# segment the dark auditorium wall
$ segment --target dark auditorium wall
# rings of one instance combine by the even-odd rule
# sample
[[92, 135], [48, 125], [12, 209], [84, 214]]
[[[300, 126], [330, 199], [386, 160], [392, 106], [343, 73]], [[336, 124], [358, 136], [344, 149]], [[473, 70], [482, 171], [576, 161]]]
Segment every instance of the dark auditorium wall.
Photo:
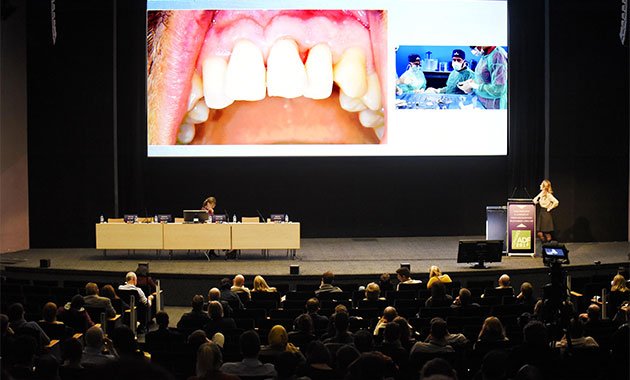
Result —
[[[144, 30], [144, 3], [136, 1], [57, 0], [57, 45], [50, 44], [50, 4], [31, 0], [28, 11], [28, 60], [30, 221], [32, 247], [89, 247], [94, 245], [94, 225], [100, 213], [114, 217], [117, 191], [119, 213], [170, 213], [179, 215], [184, 208], [196, 208], [207, 195], [215, 195], [219, 201], [218, 211], [248, 215], [286, 211], [293, 219], [301, 221], [303, 237], [354, 236], [483, 235], [485, 227], [485, 206], [502, 204], [516, 186], [520, 197], [524, 186], [533, 194], [543, 173], [544, 109], [544, 59], [532, 54], [544, 42], [542, 1], [510, 1], [510, 58], [511, 66], [510, 155], [506, 157], [272, 158], [146, 158]], [[625, 198], [612, 191], [603, 194], [619, 208], [595, 208], [588, 216], [591, 225], [599, 225], [614, 217], [627, 222], [628, 145], [618, 150], [626, 163], [617, 162], [609, 169], [622, 178], [603, 177], [605, 186], [625, 179]], [[588, 210], [596, 199], [581, 199], [588, 203], [570, 206], [563, 177], [570, 178], [577, 174], [554, 164], [552, 172], [563, 204], [559, 212], [559, 224], [563, 230], [575, 211]], [[595, 240], [626, 240], [626, 226], [608, 229]], [[619, 89], [609, 88], [621, 99], [627, 80]], [[575, 77], [581, 77], [582, 68], [568, 67]], [[590, 237], [577, 233], [570, 240], [585, 240]], [[116, 46], [117, 62], [114, 70], [113, 51]], [[114, 43], [114, 9], [117, 23]], [[566, 18], [558, 17], [555, 22], [566, 22]], [[627, 125], [627, 106], [623, 111]], [[552, 138], [552, 143], [565, 144]]]

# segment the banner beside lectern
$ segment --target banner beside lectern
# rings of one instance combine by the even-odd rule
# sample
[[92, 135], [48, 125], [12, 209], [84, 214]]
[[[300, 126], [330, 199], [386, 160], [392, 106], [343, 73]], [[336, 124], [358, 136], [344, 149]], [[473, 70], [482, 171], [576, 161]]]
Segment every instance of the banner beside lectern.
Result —
[[536, 207], [530, 199], [509, 199], [507, 205], [508, 251], [508, 255], [533, 255], [535, 252], [535, 239], [536, 217]]

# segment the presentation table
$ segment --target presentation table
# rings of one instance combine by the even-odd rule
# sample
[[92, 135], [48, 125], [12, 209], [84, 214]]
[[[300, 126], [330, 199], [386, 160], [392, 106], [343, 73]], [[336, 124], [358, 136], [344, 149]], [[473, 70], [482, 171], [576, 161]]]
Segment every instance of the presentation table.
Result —
[[172, 257], [172, 250], [207, 250], [212, 249], [235, 250], [262, 250], [264, 257], [269, 257], [269, 250], [274, 249], [287, 250], [287, 256], [290, 252], [292, 258], [296, 257], [296, 250], [300, 248], [300, 223], [213, 223], [193, 224], [171, 223], [164, 224], [156, 223], [137, 223], [133, 224], [119, 223], [108, 223], [96, 224], [96, 249], [102, 249], [105, 255], [107, 250], [116, 249], [130, 250], [141, 249], [168, 250]]
[[232, 224], [232, 249], [242, 250], [245, 249], [261, 249], [264, 256], [268, 257], [270, 249], [278, 249], [287, 250], [287, 256], [290, 252], [292, 258], [295, 258], [296, 250], [300, 248], [300, 223], [294, 223], [244, 223]]

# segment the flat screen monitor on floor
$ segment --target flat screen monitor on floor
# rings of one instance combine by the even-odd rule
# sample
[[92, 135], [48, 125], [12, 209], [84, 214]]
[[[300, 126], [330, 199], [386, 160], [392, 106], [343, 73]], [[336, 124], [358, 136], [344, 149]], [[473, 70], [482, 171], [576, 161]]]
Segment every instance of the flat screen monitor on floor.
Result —
[[464, 240], [459, 242], [457, 263], [478, 263], [472, 267], [475, 268], [486, 268], [484, 264], [486, 262], [501, 262], [503, 246], [503, 240]]
[[183, 210], [184, 222], [185, 223], [204, 223], [208, 220], [209, 216], [208, 212], [205, 210]]

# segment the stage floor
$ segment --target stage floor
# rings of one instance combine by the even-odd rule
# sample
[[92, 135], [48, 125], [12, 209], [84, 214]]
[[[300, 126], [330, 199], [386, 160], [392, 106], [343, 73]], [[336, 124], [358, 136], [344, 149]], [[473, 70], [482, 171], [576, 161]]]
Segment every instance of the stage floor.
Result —
[[[465, 264], [456, 264], [458, 240], [483, 238], [476, 236], [462, 237], [357, 238], [353, 239], [330, 238], [322, 239], [301, 239], [302, 247], [294, 260], [287, 257], [285, 251], [272, 250], [268, 259], [263, 258], [259, 251], [243, 251], [239, 260], [226, 260], [222, 257], [208, 261], [202, 252], [174, 252], [172, 260], [165, 250], [158, 256], [155, 251], [136, 251], [130, 255], [125, 251], [108, 251], [105, 257], [103, 252], [95, 249], [34, 249], [0, 255], [0, 267], [2, 271], [17, 272], [39, 269], [39, 260], [45, 258], [51, 259], [51, 268], [44, 271], [54, 272], [99, 272], [111, 274], [119, 274], [135, 269], [137, 262], [149, 262], [152, 275], [201, 275], [222, 276], [235, 273], [247, 275], [263, 275], [280, 276], [287, 275], [289, 264], [299, 264], [301, 275], [318, 276], [324, 271], [331, 270], [337, 275], [376, 275], [385, 272], [393, 273], [403, 261], [410, 263], [413, 271], [424, 272], [432, 265], [438, 265], [445, 273], [478, 271]], [[618, 264], [629, 265], [630, 242], [601, 242], [597, 243], [567, 243], [571, 263], [568, 267], [594, 266], [594, 261], [600, 261], [602, 265]], [[489, 263], [490, 271], [541, 270], [544, 266], [541, 258], [523, 257], [504, 257], [502, 263]]]

